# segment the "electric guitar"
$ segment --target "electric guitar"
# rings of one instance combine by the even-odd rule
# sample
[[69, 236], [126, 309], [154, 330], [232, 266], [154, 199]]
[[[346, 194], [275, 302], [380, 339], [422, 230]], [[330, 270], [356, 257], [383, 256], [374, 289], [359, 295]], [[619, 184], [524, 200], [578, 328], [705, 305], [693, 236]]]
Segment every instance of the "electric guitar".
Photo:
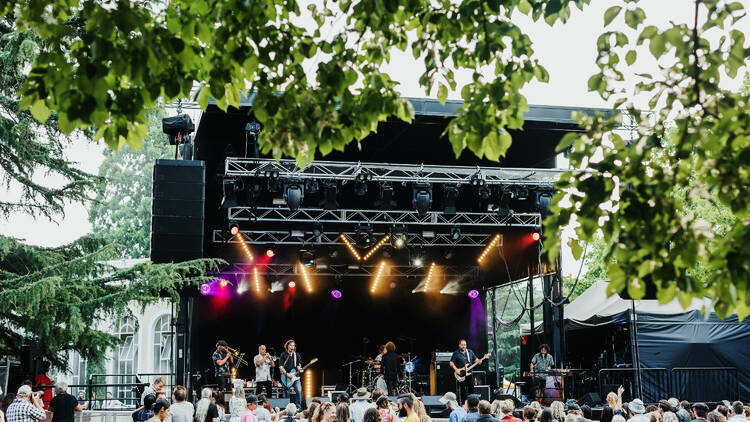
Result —
[[[295, 382], [301, 378], [301, 373], [305, 371], [309, 367], [318, 361], [318, 358], [313, 358], [307, 365], [303, 366], [301, 370], [298, 375], [296, 368], [289, 371], [281, 377], [281, 382], [284, 387], [288, 389], [292, 387]], [[302, 392], [297, 392], [298, 395]]]
[[459, 382], [465, 381], [466, 377], [471, 374], [470, 370], [491, 356], [491, 354], [487, 353], [480, 359], [474, 363], [470, 365], [467, 363], [464, 368], [460, 369], [458, 374], [454, 373], [455, 378]]

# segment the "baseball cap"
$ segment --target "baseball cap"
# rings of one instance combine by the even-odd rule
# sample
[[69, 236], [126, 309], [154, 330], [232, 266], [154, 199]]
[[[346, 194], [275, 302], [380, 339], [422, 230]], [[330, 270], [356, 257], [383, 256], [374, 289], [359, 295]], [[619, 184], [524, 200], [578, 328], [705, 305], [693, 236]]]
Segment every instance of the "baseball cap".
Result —
[[467, 401], [469, 406], [471, 407], [475, 407], [478, 405], [480, 400], [480, 396], [476, 394], [472, 394], [467, 396]]
[[31, 387], [30, 387], [27, 385], [23, 385], [21, 386], [20, 386], [17, 392], [17, 396], [25, 397], [30, 395], [32, 391], [31, 392]]

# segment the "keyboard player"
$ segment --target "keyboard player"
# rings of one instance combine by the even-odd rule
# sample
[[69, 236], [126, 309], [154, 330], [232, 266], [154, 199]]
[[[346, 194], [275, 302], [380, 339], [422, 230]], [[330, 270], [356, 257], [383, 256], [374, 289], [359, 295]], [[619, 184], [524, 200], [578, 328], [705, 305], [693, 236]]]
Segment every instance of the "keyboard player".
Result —
[[[554, 358], [549, 353], [549, 347], [546, 343], [539, 346], [539, 352], [534, 355], [531, 361], [530, 366], [531, 371], [536, 372], [541, 372], [550, 370], [555, 366]], [[540, 374], [535, 373], [533, 378], [535, 389], [536, 397], [542, 397], [546, 385], [547, 375], [542, 373]]]

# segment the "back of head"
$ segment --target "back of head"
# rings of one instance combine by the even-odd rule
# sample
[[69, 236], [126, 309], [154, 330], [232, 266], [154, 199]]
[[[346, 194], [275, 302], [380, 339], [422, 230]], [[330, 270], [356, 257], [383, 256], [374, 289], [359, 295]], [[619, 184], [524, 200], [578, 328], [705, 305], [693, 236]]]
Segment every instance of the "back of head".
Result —
[[205, 388], [201, 390], [201, 399], [210, 399], [212, 395], [212, 390], [209, 388]]
[[553, 419], [560, 420], [564, 420], [565, 416], [565, 407], [563, 403], [559, 401], [553, 401], [550, 406], [550, 407], [552, 414]]
[[717, 411], [713, 411], [708, 413], [707, 418], [706, 418], [708, 422], [725, 422], [728, 420], [727, 419], [724, 415]]
[[620, 414], [616, 414], [618, 415], [614, 415], [612, 419], [612, 422], [626, 422], [626, 419]]
[[471, 394], [467, 396], [467, 402], [469, 410], [474, 410], [476, 409], [478, 405], [480, 400], [480, 396], [476, 394]]
[[706, 418], [708, 414], [709, 410], [708, 406], [705, 403], [701, 402], [697, 402], [692, 405], [692, 408], [698, 418]]
[[736, 401], [731, 404], [733, 414], [736, 415], [740, 416], [744, 416], [744, 407], [743, 403], [739, 401]]
[[425, 421], [428, 419], [428, 415], [425, 407], [422, 401], [418, 399], [417, 400], [413, 400], [414, 404], [414, 411], [416, 415], [420, 421]]
[[680, 407], [688, 411], [692, 410], [692, 408], [691, 403], [686, 400], [684, 400], [679, 403]]
[[374, 408], [369, 408], [364, 412], [363, 422], [380, 422], [380, 417], [378, 411]]
[[591, 419], [592, 413], [591, 407], [589, 405], [583, 404], [585, 405], [580, 406], [581, 412], [583, 413], [583, 417], [587, 419]]
[[174, 389], [173, 391], [173, 395], [175, 399], [175, 401], [180, 402], [181, 402], [185, 401], [187, 393], [185, 387], [181, 385], [177, 385]]
[[65, 392], [67, 392], [66, 391], [68, 387], [67, 383], [64, 381], [57, 381], [55, 384], [55, 386], [57, 394], [59, 394]]
[[672, 407], [667, 400], [660, 400], [658, 404], [658, 408], [663, 412], [668, 412], [672, 410]]
[[373, 389], [372, 394], [372, 398], [373, 402], [377, 402], [380, 397], [385, 395], [385, 394], [384, 390], [378, 387], [377, 387]]
[[168, 409], [170, 406], [169, 401], [162, 399], [155, 401], [152, 406], [152, 410], [154, 414], [158, 414], [162, 409]]
[[610, 406], [606, 405], [602, 408], [600, 419], [599, 417], [600, 422], [613, 422], [613, 419], [614, 415], [613, 410]]
[[160, 376], [156, 378], [153, 383], [155, 385], [165, 386], [166, 384], [166, 379]]
[[503, 401], [500, 406], [500, 410], [505, 414], [511, 414], [515, 409], [515, 404], [512, 400], [508, 399]]
[[606, 397], [607, 406], [608, 405], [613, 409], [618, 406], [617, 405], [618, 400], [618, 396], [617, 394], [613, 392], [609, 392]]
[[485, 400], [481, 400], [478, 404], [478, 411], [480, 415], [488, 415], [492, 414], [492, 406], [490, 402]]
[[569, 414], [565, 417], [564, 421], [567, 422], [578, 422], [578, 416], [574, 414]]
[[380, 395], [376, 400], [376, 406], [381, 409], [387, 409], [389, 404], [389, 400], [387, 396], [383, 395]]
[[143, 402], [145, 410], [146, 409], [152, 409], [152, 407], [156, 401], [156, 396], [153, 394], [147, 394], [144, 398]]
[[295, 404], [296, 403], [289, 403], [285, 408], [284, 412], [285, 416], [289, 416], [293, 417], [295, 416], [297, 412], [297, 408]]
[[523, 416], [524, 421], [529, 421], [535, 419], [537, 412], [533, 407], [528, 406], [523, 409], [522, 417]]
[[542, 410], [542, 411], [540, 419], [540, 422], [552, 422], [553, 418], [553, 416], [552, 411], [548, 408], [546, 408]]
[[729, 408], [723, 405], [718, 405], [715, 410], [715, 411], [719, 413], [726, 418], [728, 418], [729, 414]]
[[670, 411], [669, 412], [665, 412], [663, 416], [663, 422], [680, 422], [676, 414]]
[[346, 403], [342, 403], [337, 406], [336, 411], [336, 418], [337, 422], [348, 422], [350, 419], [350, 414], [348, 405]]

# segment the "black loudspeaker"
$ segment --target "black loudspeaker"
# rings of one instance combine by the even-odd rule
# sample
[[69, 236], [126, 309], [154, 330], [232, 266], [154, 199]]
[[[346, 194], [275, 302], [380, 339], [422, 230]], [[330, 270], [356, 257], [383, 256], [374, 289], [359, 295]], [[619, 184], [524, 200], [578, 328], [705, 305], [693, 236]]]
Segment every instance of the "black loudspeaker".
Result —
[[486, 378], [486, 372], [482, 370], [473, 370], [475, 371], [471, 371], [474, 377], [474, 378], [476, 385], [487, 385]]
[[581, 397], [578, 401], [579, 405], [587, 405], [590, 407], [594, 407], [602, 404], [601, 396], [596, 392], [589, 392]]
[[282, 410], [288, 405], [290, 401], [289, 398], [269, 398], [268, 401], [272, 409], [278, 408]]
[[454, 372], [447, 362], [442, 363], [435, 363], [436, 393], [441, 395], [447, 392], [455, 392], [457, 388], [456, 380], [454, 376]]
[[22, 345], [20, 348], [20, 356], [21, 370], [25, 376], [33, 380], [36, 374], [38, 373], [42, 363], [41, 359], [41, 355], [36, 345]]
[[153, 177], [153, 194], [151, 236], [151, 260], [155, 263], [180, 262], [203, 257], [205, 189], [205, 164], [201, 161], [160, 159], [155, 162]]
[[450, 414], [445, 404], [440, 403], [439, 399], [443, 396], [429, 396], [425, 395], [420, 398], [425, 407], [428, 414], [431, 418], [447, 418]]
[[481, 400], [485, 400], [490, 401], [490, 386], [488, 385], [475, 385], [474, 388], [474, 394], [476, 394], [480, 395]]

